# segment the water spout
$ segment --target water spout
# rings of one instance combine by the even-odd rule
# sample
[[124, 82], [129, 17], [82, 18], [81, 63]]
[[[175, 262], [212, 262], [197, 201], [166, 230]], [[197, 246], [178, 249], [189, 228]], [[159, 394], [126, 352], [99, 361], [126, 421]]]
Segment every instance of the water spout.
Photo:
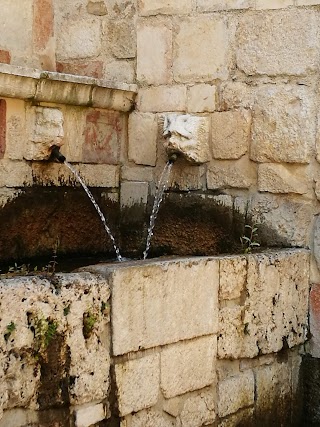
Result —
[[56, 146], [53, 146], [52, 148], [51, 155], [49, 160], [56, 161], [61, 162], [59, 163], [64, 163], [66, 160], [65, 156], [60, 152], [60, 147]]

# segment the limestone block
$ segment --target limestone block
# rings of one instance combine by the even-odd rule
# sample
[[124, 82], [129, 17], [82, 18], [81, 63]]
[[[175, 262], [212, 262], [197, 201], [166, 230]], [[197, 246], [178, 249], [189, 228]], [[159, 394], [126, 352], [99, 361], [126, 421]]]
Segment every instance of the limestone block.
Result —
[[117, 388], [119, 408], [120, 415], [123, 416], [148, 408], [156, 404], [160, 388], [160, 358], [159, 354], [154, 354], [149, 356], [145, 356], [139, 359], [129, 361], [122, 364], [116, 364], [115, 369]]
[[105, 419], [105, 413], [104, 408], [102, 403], [98, 403], [100, 404], [96, 404], [79, 408], [75, 412], [75, 426], [78, 427], [88, 427]]
[[20, 195], [22, 191], [18, 189], [15, 189], [1, 188], [0, 195], [0, 206], [1, 208], [5, 206], [8, 203], [16, 198]]
[[[110, 89], [103, 87], [94, 87], [91, 94], [92, 98], [92, 106], [97, 108], [101, 108], [110, 110], [126, 112], [132, 109], [132, 108], [136, 94], [133, 92], [116, 90]], [[119, 63], [118, 66], [122, 66]], [[123, 80], [126, 81], [126, 79]]]
[[137, 80], [143, 84], [153, 84], [157, 85], [162, 84], [167, 84], [171, 82], [172, 50], [172, 29], [169, 22], [161, 20], [150, 20], [146, 21], [142, 20], [138, 25], [137, 32]]
[[187, 112], [191, 113], [213, 112], [216, 108], [216, 86], [208, 84], [197, 84], [189, 87], [188, 89]]
[[113, 351], [115, 355], [123, 354], [143, 348], [149, 348], [216, 332], [218, 317], [217, 309], [218, 299], [218, 262], [213, 259], [187, 259], [168, 262], [146, 262], [125, 268], [115, 268], [113, 274], [113, 291], [112, 295], [113, 317]]
[[258, 10], [265, 9], [278, 9], [285, 8], [294, 4], [294, 1], [292, 0], [256, 0], [256, 4], [255, 8]]
[[310, 5], [316, 5], [320, 4], [319, 0], [297, 0], [296, 3], [297, 6]]
[[226, 110], [245, 109], [252, 110], [254, 105], [255, 99], [255, 88], [248, 84], [241, 82], [233, 81], [235, 82], [228, 82], [222, 83], [221, 88], [221, 104], [223, 109]]
[[174, 15], [175, 14], [189, 14], [192, 10], [192, 0], [178, 0], [180, 1], [174, 0], [139, 0], [139, 14], [142, 16], [146, 16], [162, 14]]
[[107, 24], [106, 30], [108, 34], [109, 43], [109, 47], [113, 55], [117, 58], [121, 59], [134, 58], [136, 55], [136, 33], [134, 24], [132, 21], [125, 19], [126, 20], [121, 19], [119, 20], [110, 20]]
[[251, 152], [251, 159], [258, 162], [276, 162], [299, 163], [309, 163], [312, 155], [312, 151], [315, 143], [315, 113], [313, 92], [308, 88], [300, 86], [275, 86], [266, 85], [257, 91], [256, 96], [256, 103], [254, 107]]
[[92, 77], [100, 79], [104, 78], [103, 77], [103, 62], [95, 60], [88, 61], [82, 60], [78, 60], [74, 61], [67, 61], [57, 62], [56, 67], [57, 72], [61, 73], [72, 74], [76, 75]]
[[86, 8], [88, 13], [91, 14], [98, 16], [103, 16], [107, 14], [107, 9], [106, 4], [102, 1], [90, 0], [88, 3]]
[[191, 341], [181, 342], [169, 346], [163, 349], [161, 353], [161, 388], [163, 393], [166, 398], [170, 398], [190, 391], [198, 390], [214, 383], [216, 379], [215, 374], [214, 364], [216, 353], [216, 336], [209, 336], [195, 339]]
[[255, 391], [254, 376], [252, 371], [246, 371], [236, 376], [230, 377], [218, 383], [218, 411], [219, 417], [223, 417], [236, 412], [240, 409], [254, 404], [254, 395]]
[[121, 207], [131, 207], [135, 205], [144, 207], [146, 205], [148, 197], [148, 187], [149, 187], [147, 182], [121, 182], [120, 203]]
[[246, 270], [247, 264], [246, 257], [234, 256], [232, 257], [225, 257], [220, 260], [220, 276], [219, 299], [222, 300], [229, 300], [233, 299], [240, 298], [242, 292], [245, 288], [247, 271]]
[[212, 114], [212, 145], [213, 157], [216, 159], [238, 159], [244, 155], [248, 151], [251, 134], [251, 112], [245, 109], [242, 109], [235, 111], [217, 112]]
[[125, 421], [121, 423], [121, 427], [176, 427], [175, 421], [172, 418], [158, 410], [154, 409], [147, 409], [136, 413], [131, 416], [126, 417]]
[[312, 357], [319, 358], [320, 356], [320, 288], [319, 284], [314, 284], [310, 292], [310, 331], [311, 335], [310, 348], [310, 352]]
[[62, 109], [64, 119], [63, 128], [64, 132], [63, 145], [61, 151], [66, 158], [68, 162], [83, 162], [83, 148], [85, 141], [85, 136], [86, 116], [85, 111], [82, 107], [67, 106]]
[[314, 234], [313, 243], [313, 250], [315, 259], [318, 269], [320, 269], [320, 217], [318, 216], [316, 216], [314, 225], [313, 236]]
[[58, 60], [65, 60], [94, 57], [100, 55], [101, 45], [101, 25], [98, 18], [82, 19], [79, 18], [75, 19], [64, 19], [57, 33], [57, 50], [56, 52]]
[[[25, 112], [25, 105], [23, 101], [14, 99], [7, 99], [6, 102], [7, 109], [6, 110], [6, 145], [5, 150], [4, 157], [13, 160], [22, 160], [25, 147], [26, 134], [25, 130], [26, 126], [25, 119], [26, 121]], [[1, 132], [0, 134], [0, 141], [1, 139]], [[0, 120], [1, 123], [1, 117]], [[1, 153], [1, 147], [0, 148]]]
[[[3, 418], [0, 414], [0, 425], [7, 427], [23, 427], [29, 425], [37, 425], [39, 419], [37, 411], [21, 409], [22, 408], [15, 408], [17, 409], [5, 410]], [[1, 408], [0, 411], [1, 414]]]
[[40, 102], [48, 102], [62, 104], [78, 105], [87, 106], [91, 104], [91, 96], [92, 88], [90, 85], [82, 84], [78, 84], [70, 82], [65, 82], [62, 84], [58, 81], [43, 79], [37, 86], [36, 95], [35, 93], [34, 100]]
[[27, 78], [20, 76], [13, 75], [0, 72], [0, 92], [2, 97], [6, 97], [24, 99], [29, 99], [34, 97], [36, 91], [37, 81], [33, 78]]
[[254, 1], [252, 0], [197, 0], [197, 7], [199, 11], [203, 12], [220, 11], [225, 10], [242, 9], [246, 9], [250, 8], [254, 6]]
[[118, 166], [112, 165], [101, 165], [83, 164], [79, 167], [79, 171], [87, 186], [92, 187], [107, 187], [111, 188], [119, 186], [119, 170]]
[[180, 417], [181, 427], [200, 427], [211, 424], [215, 421], [216, 416], [215, 411], [215, 402], [214, 395], [212, 390], [206, 390], [196, 395], [192, 395], [185, 401]]
[[55, 71], [56, 69], [55, 51], [54, 20], [54, 6], [52, 0], [35, 0], [33, 6], [33, 45], [34, 53], [38, 56], [38, 60], [41, 65], [41, 68], [46, 70]]
[[279, 75], [285, 74], [290, 75], [304, 75], [316, 70], [319, 58], [319, 53], [317, 47], [317, 37], [318, 25], [317, 16], [313, 11], [307, 10], [291, 9], [289, 10], [280, 10], [276, 13], [253, 14], [243, 15], [238, 28], [237, 37], [238, 48], [236, 54], [236, 59], [238, 67], [247, 74], [251, 75], [256, 74]]
[[135, 61], [129, 60], [121, 60], [110, 60], [106, 63], [104, 71], [104, 78], [109, 81], [114, 82], [135, 83]]
[[228, 360], [218, 359], [217, 362], [217, 369], [218, 381], [223, 381], [225, 378], [238, 375], [240, 371], [239, 369], [240, 365], [240, 364], [239, 360]]
[[155, 166], [156, 161], [157, 147], [156, 148], [158, 127], [156, 115], [152, 114], [134, 112], [129, 115], [128, 135], [129, 133], [128, 158], [130, 160], [137, 164], [151, 166]]
[[219, 160], [211, 161], [207, 170], [207, 183], [208, 189], [237, 188], [249, 188], [256, 184], [257, 178], [256, 165], [245, 157], [237, 161], [230, 161], [226, 160], [222, 161]]
[[184, 161], [182, 162], [177, 161], [172, 171], [172, 177], [169, 182], [169, 188], [173, 188], [182, 191], [200, 190], [205, 188], [205, 165], [193, 165], [191, 166]]
[[64, 120], [62, 111], [58, 108], [42, 107], [31, 107], [28, 112], [29, 141], [25, 149], [24, 157], [28, 160], [46, 160], [50, 157], [52, 146], [56, 146], [60, 147], [63, 143], [64, 132], [63, 127], [63, 122]]
[[244, 425], [246, 426], [255, 425], [254, 410], [254, 408], [249, 408], [247, 409], [243, 409], [234, 414], [231, 415], [219, 422], [218, 427], [233, 427], [239, 425]]
[[210, 126], [208, 117], [203, 117], [190, 115], [168, 114], [165, 117], [163, 130], [164, 129], [163, 135], [165, 136], [166, 140], [165, 146], [167, 153], [171, 154], [175, 153], [183, 156], [192, 163], [201, 164], [210, 161], [209, 138], [209, 134]]
[[258, 234], [261, 243], [269, 245], [296, 246], [304, 247], [309, 245], [310, 231], [312, 224], [313, 210], [310, 203], [292, 199], [290, 197], [271, 195], [258, 194], [253, 196], [248, 206], [248, 211], [253, 223], [259, 224], [259, 230]]
[[155, 112], [155, 113], [175, 111], [184, 111], [186, 108], [186, 96], [187, 90], [186, 86], [182, 85], [178, 85], [174, 86], [160, 86], [144, 88], [141, 88], [138, 94], [137, 101], [137, 106], [139, 111], [144, 112]]
[[309, 177], [308, 176], [308, 171], [305, 166], [297, 166], [274, 164], [268, 163], [270, 164], [261, 164], [258, 168], [258, 188], [260, 192], [283, 193], [290, 193], [305, 194], [310, 192], [312, 185]]
[[154, 169], [150, 167], [138, 166], [122, 166], [121, 171], [121, 181], [131, 181], [150, 182], [154, 180], [153, 175]]
[[229, 50], [230, 36], [226, 21], [220, 17], [200, 15], [195, 17], [180, 18], [174, 43], [173, 72], [174, 80], [178, 82], [201, 82], [210, 81], [217, 78], [225, 80], [228, 78], [228, 70], [230, 61], [229, 56]]
[[33, 180], [32, 179], [32, 171], [31, 167], [28, 163], [21, 161], [13, 161], [5, 159], [1, 159], [0, 162], [0, 187], [21, 187], [28, 186], [32, 185]]

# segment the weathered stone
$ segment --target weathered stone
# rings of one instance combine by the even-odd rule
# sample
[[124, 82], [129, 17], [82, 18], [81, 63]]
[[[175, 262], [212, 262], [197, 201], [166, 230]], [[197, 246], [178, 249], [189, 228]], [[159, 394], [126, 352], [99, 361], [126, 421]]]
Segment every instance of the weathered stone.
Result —
[[311, 332], [310, 351], [312, 357], [320, 357], [320, 288], [319, 284], [313, 284], [310, 294], [310, 334]]
[[147, 202], [148, 194], [148, 182], [122, 182], [121, 185], [120, 199], [120, 203], [122, 207], [131, 207], [135, 205], [142, 206], [143, 210]]
[[206, 390], [199, 394], [190, 396], [185, 402], [182, 411], [180, 415], [181, 427], [200, 427], [211, 424], [215, 421], [216, 416], [215, 411], [215, 398], [213, 390]]
[[156, 115], [152, 114], [134, 112], [130, 114], [128, 129], [129, 138], [128, 155], [129, 160], [137, 164], [155, 166], [156, 162], [157, 148], [157, 137], [158, 127]]
[[7, 132], [6, 128], [7, 126], [7, 117], [6, 119], [7, 113], [7, 104], [6, 100], [2, 99], [0, 99], [0, 128], [1, 126], [0, 135], [0, 160], [4, 157], [6, 149], [6, 141], [7, 137], [6, 136]]
[[38, 57], [42, 69], [55, 71], [56, 67], [55, 54], [54, 20], [54, 9], [52, 0], [35, 0], [33, 4], [33, 48]]
[[140, 21], [137, 30], [137, 78], [140, 83], [145, 84], [153, 84], [157, 85], [162, 84], [167, 84], [171, 82], [172, 48], [172, 32], [171, 25], [167, 22], [162, 20], [150, 21]]
[[312, 11], [306, 10], [291, 9], [290, 11], [278, 11], [277, 13], [249, 14], [243, 15], [238, 28], [237, 37], [238, 48], [236, 54], [238, 67], [247, 74], [251, 75], [256, 74], [279, 75], [285, 74], [290, 75], [303, 75], [316, 70], [318, 66], [319, 54], [317, 46], [317, 32], [319, 27], [317, 17]]
[[222, 300], [229, 300], [233, 299], [240, 298], [242, 292], [245, 288], [247, 271], [246, 272], [247, 262], [245, 257], [233, 256], [235, 257], [225, 257], [220, 260], [220, 276], [219, 299]]
[[175, 427], [175, 421], [171, 417], [164, 413], [155, 409], [146, 409], [127, 417], [124, 423], [122, 420], [120, 427], [156, 427], [154, 426], [161, 427]]
[[259, 229], [258, 233], [260, 243], [273, 246], [279, 245], [286, 246], [301, 246], [299, 247], [309, 246], [310, 230], [312, 225], [313, 209], [309, 202], [297, 200], [287, 197], [274, 195], [256, 194], [252, 198], [248, 206], [248, 214], [254, 224], [259, 224]]
[[121, 169], [121, 180], [128, 181], [150, 182], [154, 180], [153, 175], [154, 169], [150, 167], [138, 166], [123, 166]]
[[99, 79], [103, 78], [103, 62], [94, 60], [90, 61], [80, 60], [74, 61], [64, 61], [56, 63], [56, 68], [58, 72], [62, 73], [73, 74], [83, 76], [87, 76], [97, 78]]
[[164, 130], [163, 134], [166, 138], [165, 148], [169, 155], [175, 153], [183, 156], [192, 163], [201, 164], [210, 161], [209, 138], [209, 132], [210, 126], [208, 118], [190, 115], [169, 114], [165, 116], [164, 125]]
[[274, 164], [268, 163], [270, 164], [261, 164], [258, 168], [258, 188], [260, 192], [283, 193], [290, 193], [305, 194], [311, 191], [311, 184], [310, 179], [308, 176], [308, 171], [305, 166], [297, 166]]
[[213, 157], [216, 159], [238, 159], [244, 155], [248, 151], [251, 131], [251, 114], [249, 110], [241, 109], [236, 111], [218, 112], [212, 114], [212, 145]]
[[254, 107], [253, 118], [251, 153], [251, 159], [260, 162], [309, 163], [315, 142], [315, 113], [313, 93], [310, 89], [302, 86], [266, 85], [256, 91], [256, 103]]
[[[26, 127], [25, 106], [24, 102], [20, 100], [6, 99], [6, 125], [4, 125], [4, 129], [6, 129], [6, 144], [5, 148], [4, 157], [8, 158], [12, 160], [22, 160], [25, 147], [26, 132], [25, 131]], [[1, 152], [1, 132], [0, 130], [0, 154]], [[1, 112], [0, 113], [0, 123], [1, 121]], [[1, 110], [1, 104], [0, 109]]]
[[227, 360], [218, 359], [217, 362], [217, 370], [218, 382], [222, 381], [228, 377], [232, 377], [238, 375], [240, 372], [239, 367], [240, 365], [239, 360]]
[[200, 190], [205, 188], [205, 165], [198, 166], [193, 165], [191, 166], [184, 161], [180, 163], [178, 161], [175, 165], [172, 172], [172, 178], [170, 179], [170, 183], [169, 188], [173, 188], [182, 191]]
[[180, 18], [174, 43], [174, 51], [173, 70], [174, 80], [178, 82], [195, 82], [210, 81], [217, 78], [223, 79], [227, 79], [228, 75], [229, 57], [229, 32], [225, 21], [222, 17], [206, 16], [199, 15], [194, 17]]
[[189, 113], [194, 113], [211, 112], [216, 109], [216, 86], [208, 84], [197, 84], [189, 87], [188, 92], [187, 109]]
[[320, 4], [319, 0], [296, 0], [296, 4], [297, 6], [310, 5], [316, 5]]
[[[217, 309], [218, 297], [218, 262], [214, 260], [200, 259], [195, 260], [187, 259], [176, 262], [151, 262], [133, 266], [123, 269], [115, 269], [113, 275], [113, 350], [115, 355], [122, 354], [142, 348], [149, 348], [216, 332], [218, 317]], [[178, 325], [177, 329], [172, 327], [173, 324]]]
[[99, 1], [91, 0], [90, 0], [87, 5], [87, 12], [90, 14], [98, 16], [103, 16], [107, 14], [107, 10], [105, 2], [100, 0]]
[[182, 111], [186, 110], [186, 94], [187, 90], [185, 86], [177, 85], [175, 86], [159, 86], [147, 88], [141, 88], [138, 94], [137, 101], [137, 106], [139, 111], [144, 112], [159, 112]]
[[236, 161], [230, 161], [226, 160], [222, 161], [218, 160], [210, 162], [207, 172], [207, 183], [208, 189], [238, 188], [249, 188], [255, 184], [257, 179], [256, 165], [248, 160], [245, 156], [241, 159]]
[[254, 6], [254, 1], [252, 0], [197, 0], [197, 6], [199, 10], [199, 11], [203, 12], [220, 11], [225, 10], [242, 9], [246, 9], [250, 8]]
[[115, 369], [120, 416], [124, 416], [134, 412], [148, 408], [156, 404], [160, 388], [160, 357], [158, 353], [150, 356], [145, 356], [139, 359], [129, 361], [122, 364], [116, 364]]
[[118, 82], [131, 83], [135, 83], [135, 61], [129, 60], [111, 60], [106, 63], [104, 71], [104, 76], [106, 80], [117, 83]]
[[62, 82], [45, 79], [42, 79], [37, 86], [36, 92], [34, 96], [34, 100], [40, 102], [50, 102], [60, 104], [79, 105], [84, 106], [88, 106], [92, 103], [91, 98], [92, 88], [90, 85], [82, 84], [78, 84], [70, 82]]
[[1, 63], [10, 64], [11, 60], [11, 56], [9, 51], [1, 49], [0, 50], [0, 61]]
[[251, 408], [247, 409], [243, 409], [239, 411], [235, 414], [230, 415], [221, 421], [219, 422], [218, 427], [233, 427], [239, 425], [239, 426], [243, 425], [247, 427], [253, 427], [257, 424], [256, 423], [254, 416], [254, 408]]
[[285, 8], [294, 4], [293, 0], [256, 0], [256, 4], [255, 8], [258, 10], [263, 9], [278, 9]]
[[25, 149], [24, 156], [27, 160], [46, 160], [50, 157], [52, 148], [54, 146], [60, 147], [63, 143], [63, 138], [64, 134], [63, 127], [63, 114], [61, 110], [57, 108], [41, 107], [32, 107], [28, 112], [29, 140]]
[[110, 188], [119, 186], [119, 167], [112, 165], [100, 165], [82, 164], [79, 169], [81, 175], [85, 182], [87, 186], [98, 187], [108, 187]]
[[236, 376], [230, 377], [220, 382], [218, 386], [218, 413], [221, 418], [225, 416], [236, 412], [240, 409], [254, 404], [254, 392], [255, 394], [254, 376], [252, 371], [248, 371]]
[[187, 14], [191, 12], [192, 8], [192, 0], [179, 0], [178, 2], [175, 0], [139, 0], [139, 14], [142, 16], [146, 16], [162, 14], [174, 15], [175, 14]]
[[108, 37], [111, 51], [115, 57], [120, 59], [133, 58], [136, 56], [136, 33], [135, 28], [133, 23], [128, 20], [112, 20], [108, 22], [107, 27]]
[[28, 186], [32, 185], [32, 170], [30, 164], [20, 161], [19, 162], [3, 159], [0, 162], [0, 187], [21, 187]]
[[170, 398], [187, 392], [203, 388], [214, 383], [216, 379], [215, 376], [214, 363], [216, 352], [216, 336], [209, 336], [195, 339], [192, 341], [180, 342], [169, 346], [163, 349], [161, 353], [161, 388], [163, 393], [166, 398]]
[[86, 20], [78, 19], [63, 20], [57, 35], [57, 60], [66, 60], [84, 58], [88, 58], [98, 56], [101, 50], [101, 25], [99, 19], [90, 17], [92, 18]]
[[174, 417], [178, 417], [182, 409], [184, 402], [180, 395], [170, 399], [165, 399], [163, 402], [162, 406], [164, 411], [170, 415]]
[[96, 404], [79, 408], [75, 411], [75, 426], [78, 427], [88, 427], [105, 419], [105, 413], [104, 408], [102, 403], [98, 403], [100, 404]]

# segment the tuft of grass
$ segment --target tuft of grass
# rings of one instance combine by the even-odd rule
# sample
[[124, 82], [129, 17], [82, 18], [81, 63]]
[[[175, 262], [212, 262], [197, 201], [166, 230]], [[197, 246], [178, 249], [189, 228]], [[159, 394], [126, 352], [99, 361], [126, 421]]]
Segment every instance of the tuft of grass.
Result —
[[255, 249], [259, 247], [260, 247], [260, 243], [257, 242], [258, 236], [257, 232], [258, 228], [256, 224], [252, 226], [248, 225], [245, 225], [245, 226], [247, 233], [244, 235], [240, 237], [240, 239], [242, 247], [244, 253], [250, 253]]

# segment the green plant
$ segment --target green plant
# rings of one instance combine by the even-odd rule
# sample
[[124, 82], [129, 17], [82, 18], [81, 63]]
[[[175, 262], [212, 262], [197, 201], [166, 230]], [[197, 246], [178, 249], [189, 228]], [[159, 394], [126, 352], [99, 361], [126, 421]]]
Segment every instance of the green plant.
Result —
[[94, 314], [89, 311], [83, 314], [83, 335], [85, 339], [88, 339], [91, 335], [93, 331], [96, 321], [97, 323], [97, 318]]
[[256, 224], [252, 225], [254, 226], [246, 225], [245, 224], [246, 231], [248, 231], [247, 235], [244, 235], [240, 237], [240, 239], [242, 247], [244, 253], [251, 253], [254, 248], [260, 247], [260, 242], [259, 244], [256, 240], [258, 237], [258, 233], [257, 235], [258, 228]]
[[34, 322], [35, 347], [35, 350], [38, 355], [43, 355], [52, 340], [55, 336], [57, 332], [58, 324], [53, 320], [49, 318], [37, 317]]
[[68, 305], [65, 307], [64, 306], [63, 312], [64, 316], [66, 316], [70, 313], [70, 309], [71, 305], [70, 304]]
[[16, 326], [14, 322], [12, 321], [7, 325], [5, 335], [4, 333], [4, 338], [6, 342], [7, 342], [12, 334], [16, 329]]

